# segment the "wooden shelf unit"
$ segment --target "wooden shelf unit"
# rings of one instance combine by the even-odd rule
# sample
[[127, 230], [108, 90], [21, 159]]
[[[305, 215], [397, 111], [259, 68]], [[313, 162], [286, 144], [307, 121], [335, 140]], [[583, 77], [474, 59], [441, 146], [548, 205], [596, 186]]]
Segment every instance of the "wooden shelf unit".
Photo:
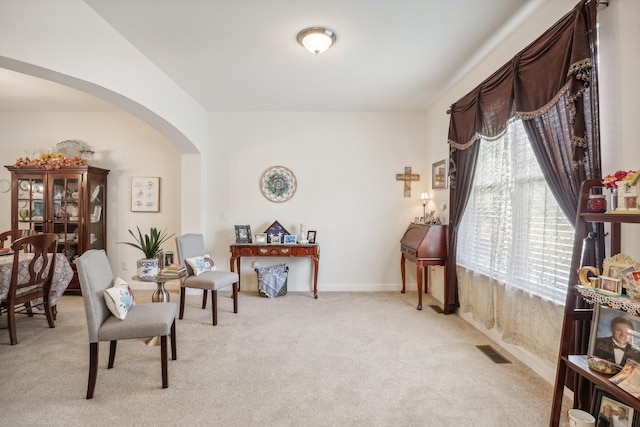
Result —
[[564, 318], [561, 332], [559, 356], [553, 393], [553, 399], [549, 425], [555, 427], [559, 426], [566, 374], [570, 370], [585, 380], [574, 393], [574, 407], [590, 412], [590, 408], [585, 403], [577, 405], [575, 396], [588, 394], [592, 394], [594, 386], [598, 386], [621, 402], [640, 412], [640, 400], [632, 396], [609, 381], [610, 375], [600, 374], [588, 368], [586, 355], [577, 355], [569, 354], [574, 331], [574, 322], [591, 322], [593, 309], [576, 308], [578, 299], [587, 299], [580, 294], [575, 286], [578, 282], [578, 273], [582, 250], [583, 240], [586, 236], [586, 222], [610, 224], [610, 230], [608, 236], [610, 247], [610, 253], [614, 255], [621, 252], [621, 224], [625, 223], [634, 224], [640, 223], [640, 213], [588, 213], [586, 208], [588, 198], [593, 188], [603, 187], [601, 180], [585, 180], [581, 186], [578, 203], [578, 212], [576, 216], [574, 244]]

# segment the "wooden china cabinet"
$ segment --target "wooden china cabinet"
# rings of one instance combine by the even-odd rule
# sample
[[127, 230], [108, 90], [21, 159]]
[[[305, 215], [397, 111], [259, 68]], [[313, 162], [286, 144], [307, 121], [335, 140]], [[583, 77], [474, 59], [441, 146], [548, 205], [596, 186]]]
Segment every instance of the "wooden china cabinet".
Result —
[[90, 249], [106, 249], [107, 177], [109, 170], [90, 166], [66, 167], [50, 170], [26, 166], [19, 168], [12, 166], [5, 166], [11, 173], [11, 228], [16, 229], [25, 229], [58, 234], [59, 238], [58, 252], [65, 254], [74, 271], [74, 277], [68, 287], [66, 292], [77, 293], [81, 292], [74, 261], [81, 254]]

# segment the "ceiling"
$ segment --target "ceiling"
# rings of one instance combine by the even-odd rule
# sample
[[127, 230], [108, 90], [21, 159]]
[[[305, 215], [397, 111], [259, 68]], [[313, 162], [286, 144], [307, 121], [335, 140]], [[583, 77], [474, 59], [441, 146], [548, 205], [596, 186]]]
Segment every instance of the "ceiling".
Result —
[[[424, 111], [511, 31], [546, 0], [279, 0], [86, 0], [87, 4], [109, 24], [208, 111]], [[111, 105], [75, 90], [57, 84], [5, 70], [0, 70], [0, 111], [61, 110], [97, 110], [112, 109]], [[313, 55], [296, 43], [298, 31], [311, 26], [326, 26], [337, 33], [337, 42], [325, 54]]]

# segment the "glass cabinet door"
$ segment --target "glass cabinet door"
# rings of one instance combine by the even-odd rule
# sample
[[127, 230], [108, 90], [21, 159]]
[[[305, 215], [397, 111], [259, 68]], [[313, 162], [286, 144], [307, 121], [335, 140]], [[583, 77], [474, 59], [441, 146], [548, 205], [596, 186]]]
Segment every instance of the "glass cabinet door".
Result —
[[94, 249], [101, 249], [105, 247], [105, 231], [106, 229], [104, 219], [104, 193], [105, 195], [104, 181], [91, 179], [89, 181], [89, 202], [88, 204], [89, 210], [88, 214], [90, 219], [88, 236], [86, 236], [87, 248]]
[[58, 234], [59, 239], [58, 252], [64, 253], [71, 263], [79, 255], [79, 251], [78, 247], [81, 230], [79, 226], [80, 208], [79, 179], [76, 177], [55, 177], [53, 180], [49, 197], [52, 212], [50, 218], [53, 218], [53, 229], [51, 232]]
[[26, 177], [18, 180], [18, 217], [18, 228], [40, 232], [46, 231], [44, 219], [44, 182], [42, 177]]

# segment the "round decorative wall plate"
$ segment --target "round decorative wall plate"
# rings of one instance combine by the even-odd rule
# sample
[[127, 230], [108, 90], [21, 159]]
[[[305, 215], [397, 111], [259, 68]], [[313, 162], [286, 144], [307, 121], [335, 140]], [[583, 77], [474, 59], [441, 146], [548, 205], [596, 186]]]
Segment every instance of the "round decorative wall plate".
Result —
[[293, 196], [296, 190], [297, 186], [296, 178], [292, 171], [285, 167], [281, 166], [273, 166], [265, 171], [260, 181], [260, 187], [264, 197], [273, 202], [285, 202]]

